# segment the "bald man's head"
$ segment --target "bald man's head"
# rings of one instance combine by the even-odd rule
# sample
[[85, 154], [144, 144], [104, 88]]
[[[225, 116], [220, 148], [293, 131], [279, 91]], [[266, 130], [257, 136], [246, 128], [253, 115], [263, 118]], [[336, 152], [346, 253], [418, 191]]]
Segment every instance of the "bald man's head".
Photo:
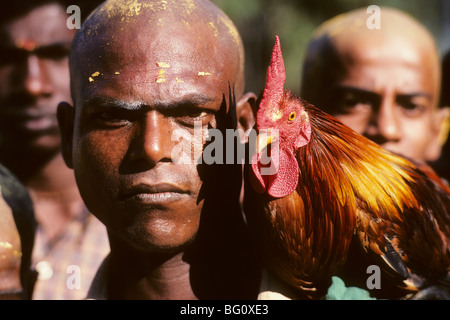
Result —
[[[433, 97], [439, 97], [440, 77], [439, 56], [433, 36], [424, 26], [407, 14], [396, 9], [381, 7], [381, 21], [380, 29], [368, 29], [366, 22], [370, 15], [365, 8], [339, 15], [325, 22], [317, 28], [310, 42], [304, 62], [301, 93], [306, 100], [316, 101], [326, 109], [328, 104], [319, 98], [324, 98], [324, 87], [331, 83], [339, 81], [357, 60], [382, 60], [391, 65], [400, 63], [413, 66], [424, 65], [423, 69], [427, 74], [427, 78], [433, 88]], [[433, 105], [437, 105], [437, 100], [433, 98]]]
[[[227, 73], [233, 75], [228, 79], [234, 87], [237, 96], [242, 95], [244, 88], [244, 53], [241, 38], [236, 28], [228, 17], [218, 8], [207, 0], [170, 0], [166, 1], [150, 0], [131, 0], [123, 1], [111, 0], [106, 2], [89, 17], [75, 37], [70, 59], [72, 82], [72, 94], [75, 101], [80, 84], [85, 85], [95, 81], [102, 77], [111, 77], [119, 79], [123, 69], [130, 65], [140, 64], [142, 70], [153, 75], [155, 80], [162, 84], [170, 82], [196, 81], [197, 77], [217, 77]], [[178, 61], [192, 61], [192, 74], [185, 74], [181, 77], [177, 77]], [[96, 72], [100, 73], [96, 79]]]
[[365, 24], [371, 15], [365, 8], [340, 15], [322, 24], [315, 32], [309, 45], [303, 67], [301, 96], [339, 119], [356, 131], [382, 145], [387, 149], [420, 160], [434, 160], [439, 156], [440, 148], [439, 136], [443, 115], [438, 108], [440, 89], [440, 67], [438, 51], [433, 37], [422, 24], [403, 12], [394, 9], [382, 7], [380, 11], [380, 29], [371, 29]]

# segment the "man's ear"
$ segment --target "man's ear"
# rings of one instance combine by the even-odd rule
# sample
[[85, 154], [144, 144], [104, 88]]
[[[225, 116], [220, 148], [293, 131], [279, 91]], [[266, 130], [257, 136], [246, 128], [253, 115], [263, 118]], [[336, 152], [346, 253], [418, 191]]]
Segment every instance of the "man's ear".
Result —
[[440, 127], [439, 137], [439, 141], [442, 147], [443, 144], [444, 145], [448, 138], [450, 129], [450, 107], [442, 107], [438, 112], [438, 119]]
[[427, 149], [426, 160], [431, 161], [435, 161], [440, 156], [442, 148], [448, 138], [450, 127], [450, 107], [442, 107], [437, 109], [434, 116], [434, 125], [435, 131], [433, 139], [430, 142]]
[[62, 102], [58, 104], [57, 113], [57, 117], [59, 125], [61, 137], [61, 145], [63, 158], [65, 162], [68, 167], [73, 169], [72, 155], [73, 139], [74, 128], [75, 112], [75, 108], [67, 102]]
[[236, 109], [238, 122], [238, 128], [243, 130], [245, 132], [250, 129], [254, 127], [256, 119], [253, 110], [253, 106], [257, 99], [256, 95], [252, 92], [247, 92], [249, 93], [244, 94], [237, 103]]

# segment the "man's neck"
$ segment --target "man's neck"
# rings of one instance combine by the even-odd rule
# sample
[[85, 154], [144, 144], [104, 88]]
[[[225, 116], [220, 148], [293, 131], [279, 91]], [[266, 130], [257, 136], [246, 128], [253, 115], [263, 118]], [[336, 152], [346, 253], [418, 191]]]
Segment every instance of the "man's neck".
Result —
[[108, 299], [165, 300], [196, 300], [197, 298], [192, 289], [190, 281], [190, 264], [183, 260], [183, 253], [173, 254], [153, 254], [137, 252], [129, 247], [118, 243], [118, 241], [111, 240], [111, 253], [109, 259], [107, 282]]
[[[11, 152], [8, 156], [2, 157], [5, 165], [15, 174], [28, 189], [32, 198], [34, 205], [35, 214], [41, 228], [48, 239], [52, 238], [65, 228], [68, 222], [70, 221], [84, 209], [84, 204], [77, 187], [73, 171], [66, 166], [60, 152], [56, 152], [45, 156], [33, 155], [29, 154], [15, 155]], [[5, 155], [4, 149], [1, 155]]]

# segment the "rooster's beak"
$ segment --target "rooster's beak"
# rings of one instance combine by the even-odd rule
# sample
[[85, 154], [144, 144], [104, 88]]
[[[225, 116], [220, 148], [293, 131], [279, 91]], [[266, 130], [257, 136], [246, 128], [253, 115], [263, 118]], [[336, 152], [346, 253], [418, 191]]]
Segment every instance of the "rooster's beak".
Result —
[[257, 144], [256, 149], [257, 147], [257, 153], [261, 153], [266, 147], [277, 140], [278, 133], [275, 132], [275, 130], [267, 129], [269, 130], [260, 131], [260, 132], [257, 137]]

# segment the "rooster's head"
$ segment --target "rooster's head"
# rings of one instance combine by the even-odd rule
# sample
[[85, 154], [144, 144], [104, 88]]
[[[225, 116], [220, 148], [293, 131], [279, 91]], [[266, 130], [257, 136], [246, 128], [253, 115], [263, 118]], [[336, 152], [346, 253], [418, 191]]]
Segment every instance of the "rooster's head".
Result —
[[299, 166], [294, 152], [308, 143], [311, 135], [311, 130], [308, 115], [305, 111], [301, 100], [288, 91], [284, 90], [284, 86], [286, 78], [285, 68], [280, 47], [280, 41], [277, 35], [267, 75], [266, 84], [259, 103], [256, 119], [256, 125], [258, 130], [257, 151], [252, 160], [252, 184], [256, 191], [262, 193], [267, 192], [271, 197], [279, 198], [289, 195], [297, 187], [299, 175]]

